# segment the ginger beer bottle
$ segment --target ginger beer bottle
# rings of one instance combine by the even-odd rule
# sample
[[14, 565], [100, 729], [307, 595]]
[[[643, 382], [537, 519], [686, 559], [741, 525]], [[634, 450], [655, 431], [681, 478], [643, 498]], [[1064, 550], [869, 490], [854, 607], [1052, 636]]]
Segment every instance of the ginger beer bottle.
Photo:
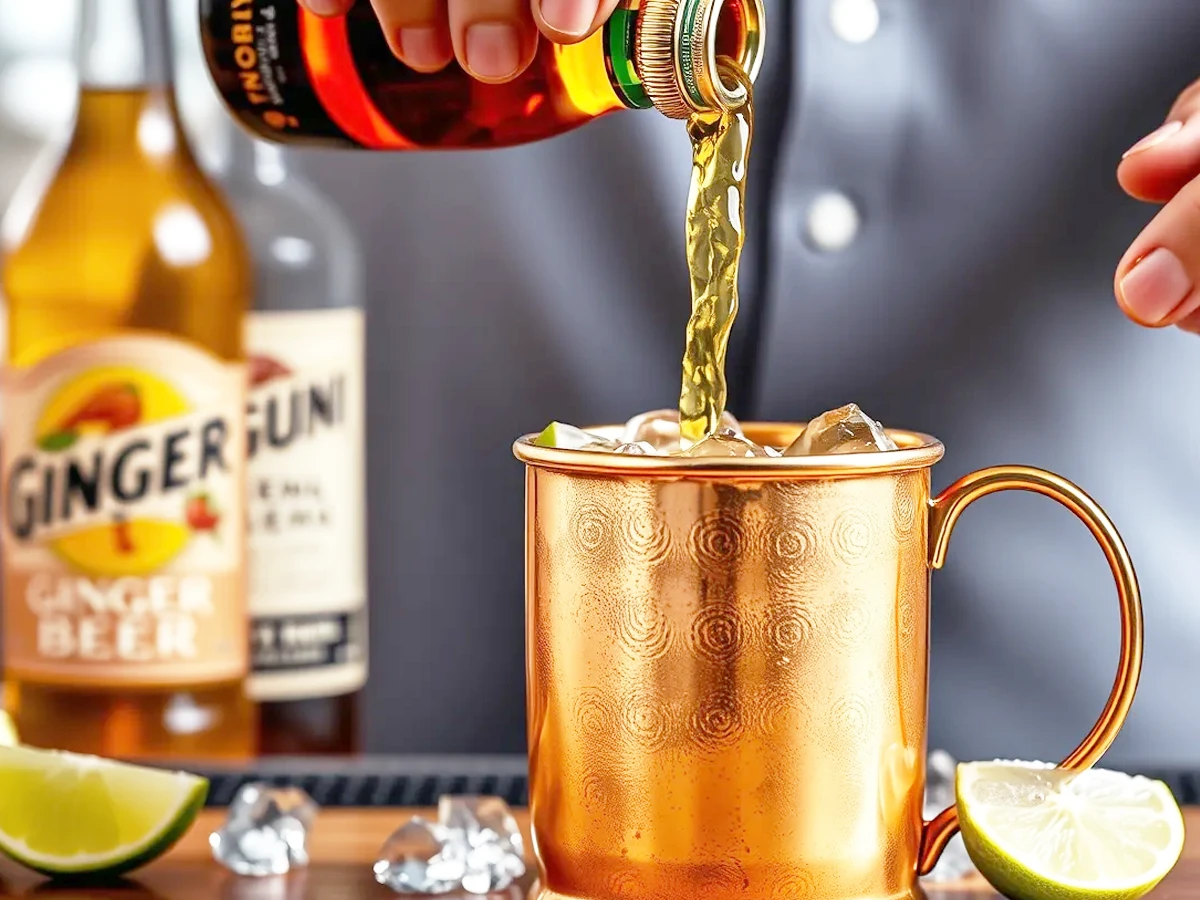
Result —
[[260, 709], [260, 751], [292, 755], [356, 753], [361, 690], [367, 678], [367, 637], [364, 481], [364, 342], [361, 259], [351, 228], [333, 204], [298, 174], [280, 146], [257, 141], [230, 125], [230, 160], [222, 180], [251, 248], [255, 274], [254, 307], [245, 327], [250, 372], [249, 427], [249, 551], [252, 672], [247, 688]]
[[501, 147], [551, 137], [618, 109], [655, 108], [673, 118], [740, 105], [745, 90], [718, 77], [717, 58], [729, 55], [753, 80], [759, 68], [764, 34], [763, 0], [623, 0], [608, 22], [587, 40], [567, 47], [541, 39], [534, 63], [512, 83], [497, 85], [479, 84], [454, 63], [437, 74], [417, 74], [393, 57], [369, 3], [359, 1], [344, 18], [324, 19], [311, 15], [292, 0], [201, 0], [201, 30], [209, 69], [224, 100], [244, 125], [270, 140], [387, 150]]
[[3, 284], [8, 323], [8, 351], [3, 380], [3, 629], [6, 694], [22, 740], [30, 744], [129, 758], [158, 759], [246, 758], [256, 750], [254, 710], [244, 693], [248, 648], [245, 578], [245, 380], [241, 322], [250, 292], [250, 270], [234, 218], [190, 153], [175, 111], [164, 0], [82, 0], [77, 62], [81, 86], [73, 132], [48, 183], [26, 184], [5, 218]]

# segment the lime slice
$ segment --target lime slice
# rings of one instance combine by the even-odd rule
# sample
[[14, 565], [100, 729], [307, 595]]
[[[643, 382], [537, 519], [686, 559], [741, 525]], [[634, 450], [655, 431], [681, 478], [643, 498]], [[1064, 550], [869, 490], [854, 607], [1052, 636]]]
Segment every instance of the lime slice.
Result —
[[203, 805], [209, 782], [196, 776], [124, 764], [95, 757], [23, 747], [0, 748], [0, 849], [17, 861], [43, 874], [113, 876], [141, 866], [162, 854], [184, 834]]
[[0, 747], [9, 747], [19, 745], [19, 740], [15, 725], [11, 717], [7, 712], [0, 710]]
[[1000, 761], [959, 764], [956, 777], [957, 805], [965, 847], [979, 871], [997, 890], [1015, 900], [1135, 900], [1147, 893], [1166, 876], [1181, 856], [1184, 839], [1184, 818], [1169, 788], [1161, 782], [1101, 769], [1073, 772], [1040, 763]]
[[606, 439], [573, 426], [555, 421], [549, 424], [533, 441], [536, 446], [566, 449], [582, 449], [598, 443], [604, 443]]

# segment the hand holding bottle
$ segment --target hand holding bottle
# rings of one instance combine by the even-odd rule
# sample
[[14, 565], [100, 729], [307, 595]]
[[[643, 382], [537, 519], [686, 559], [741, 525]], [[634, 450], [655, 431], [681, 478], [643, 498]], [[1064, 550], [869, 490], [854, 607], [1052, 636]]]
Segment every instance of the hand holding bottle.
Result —
[[[525, 70], [534, 58], [540, 32], [546, 39], [563, 44], [577, 43], [590, 35], [607, 20], [619, 0], [370, 0], [394, 54], [409, 67], [420, 72], [436, 72], [456, 59], [463, 69], [482, 82], [493, 83], [508, 82]], [[368, 0], [297, 0], [314, 15], [333, 16], [344, 14], [354, 3]]]

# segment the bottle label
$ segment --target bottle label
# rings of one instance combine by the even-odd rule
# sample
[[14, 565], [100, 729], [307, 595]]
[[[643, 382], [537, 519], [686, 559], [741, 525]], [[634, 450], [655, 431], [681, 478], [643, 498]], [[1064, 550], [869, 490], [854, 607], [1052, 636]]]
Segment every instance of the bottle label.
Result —
[[[307, 12], [293, 0], [213, 0], [202, 12], [209, 66], [221, 95], [242, 124], [262, 137], [276, 140], [293, 133], [303, 134], [308, 141], [336, 146], [375, 146], [391, 129], [369, 99], [350, 49], [349, 32], [352, 24], [383, 35], [370, 9], [328, 19]], [[378, 56], [380, 63], [391, 57]]]
[[248, 664], [244, 573], [245, 367], [220, 360], [193, 345], [162, 337], [130, 336], [102, 340], [68, 349], [27, 368], [8, 368], [3, 375], [3, 441], [0, 456], [4, 488], [4, 645], [8, 674], [32, 682], [106, 686], [167, 686], [235, 681], [245, 676]]
[[361, 689], [367, 677], [364, 475], [363, 315], [358, 309], [328, 309], [312, 311], [254, 312], [247, 321], [246, 343], [251, 355], [249, 415], [249, 533], [252, 633], [252, 673], [248, 690], [255, 700], [268, 701], [340, 695]]

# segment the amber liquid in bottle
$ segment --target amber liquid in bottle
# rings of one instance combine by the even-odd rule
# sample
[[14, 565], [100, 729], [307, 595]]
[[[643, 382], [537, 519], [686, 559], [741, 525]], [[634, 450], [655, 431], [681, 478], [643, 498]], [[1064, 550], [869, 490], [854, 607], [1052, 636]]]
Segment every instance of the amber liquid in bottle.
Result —
[[[223, 99], [246, 128], [275, 142], [328, 144], [386, 150], [490, 148], [526, 143], [558, 135], [615, 110], [654, 106], [636, 64], [640, 4], [624, 1], [603, 28], [578, 45], [561, 45], [541, 39], [534, 63], [514, 81], [496, 86], [477, 82], [454, 63], [436, 74], [419, 74], [393, 57], [369, 3], [358, 2], [344, 18], [321, 19], [299, 8], [296, 3], [276, 0], [201, 0], [201, 28], [209, 70]], [[754, 0], [682, 0], [683, 4], [712, 12], [712, 54], [748, 60], [746, 69], [756, 72], [761, 8]]]
[[[85, 349], [109, 338], [135, 336], [186, 342], [216, 369], [242, 360], [242, 317], [250, 296], [250, 270], [235, 222], [223, 199], [190, 155], [177, 115], [172, 90], [164, 5], [160, 0], [84, 0], [79, 51], [81, 88], [74, 130], [49, 183], [25, 185], [6, 218], [3, 279], [9, 330], [8, 375], [17, 375], [60, 353]], [[125, 687], [110, 682], [13, 673], [10, 644], [5, 697], [23, 743], [116, 757], [148, 759], [237, 759], [255, 753], [255, 715], [243, 689], [243, 674], [156, 685], [146, 679]], [[80, 653], [85, 642], [93, 660], [114, 657], [114, 618], [97, 618], [69, 639]], [[195, 495], [188, 501], [192, 542], [212, 540], [213, 519], [244, 516], [244, 510], [196, 507]], [[130, 609], [169, 583], [146, 570], [125, 596]], [[85, 568], [62, 575], [58, 585], [74, 580], [107, 589], [119, 584], [119, 576], [88, 573]], [[130, 616], [125, 637], [142, 643], [155, 623]], [[232, 657], [246, 626], [231, 621], [221, 643]], [[111, 536], [118, 543], [139, 538], [114, 517]], [[128, 390], [146, 414], [154, 401], [135, 384]], [[167, 356], [153, 374], [170, 377], [176, 357]], [[237, 409], [245, 397], [232, 392], [224, 408]], [[146, 461], [147, 480], [158, 481], [161, 473]], [[228, 620], [236, 616], [238, 597], [229, 598]], [[222, 537], [235, 542], [241, 534], [239, 525]], [[8, 594], [4, 603], [18, 605], [24, 597]], [[109, 392], [106, 413], [112, 420], [114, 395]], [[89, 601], [75, 594], [76, 612]]]

